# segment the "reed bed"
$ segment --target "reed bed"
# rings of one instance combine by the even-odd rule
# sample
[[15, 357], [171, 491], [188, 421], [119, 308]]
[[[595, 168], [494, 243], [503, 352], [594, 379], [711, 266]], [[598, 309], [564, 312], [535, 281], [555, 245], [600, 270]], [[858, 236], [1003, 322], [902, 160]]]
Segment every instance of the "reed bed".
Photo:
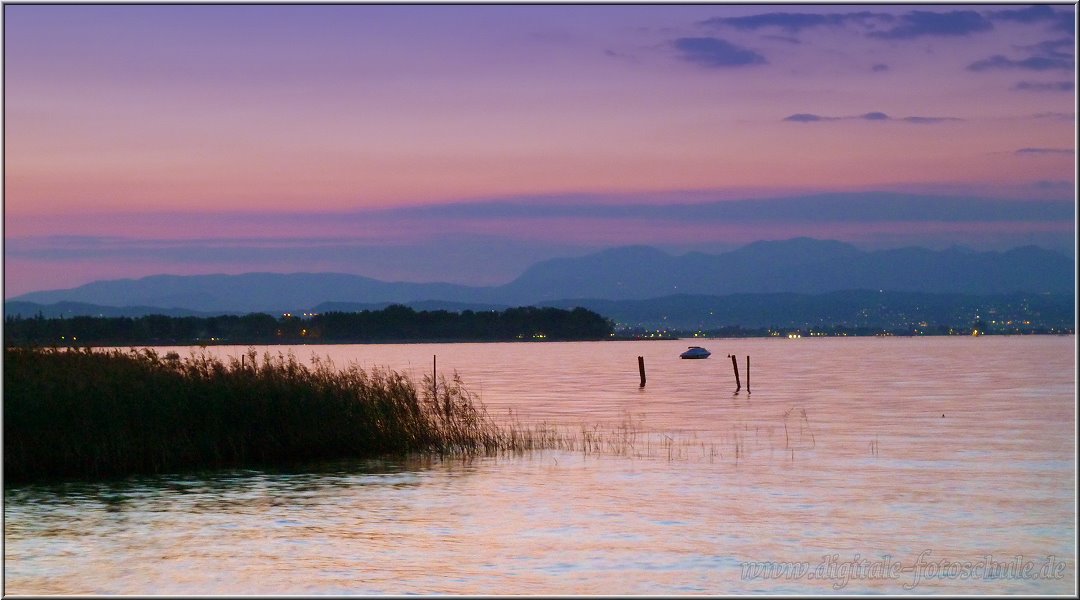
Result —
[[496, 423], [456, 375], [434, 381], [429, 375], [417, 386], [404, 374], [385, 369], [338, 368], [328, 360], [313, 359], [310, 367], [285, 354], [259, 356], [252, 349], [242, 358], [223, 360], [203, 354], [182, 359], [173, 353], [162, 357], [152, 350], [118, 350], [6, 348], [4, 370], [4, 468], [6, 481], [66, 478], [95, 479], [132, 474], [306, 462], [314, 460], [412, 454], [475, 455], [553, 448], [565, 444], [554, 427]]

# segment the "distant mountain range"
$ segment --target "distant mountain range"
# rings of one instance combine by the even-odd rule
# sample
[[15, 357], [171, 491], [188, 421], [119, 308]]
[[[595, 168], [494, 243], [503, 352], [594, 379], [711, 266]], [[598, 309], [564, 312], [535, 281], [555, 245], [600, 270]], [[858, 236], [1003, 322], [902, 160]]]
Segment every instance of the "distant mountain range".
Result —
[[1031, 246], [1000, 252], [979, 252], [958, 248], [936, 251], [919, 248], [863, 251], [842, 242], [798, 238], [785, 241], [757, 242], [727, 253], [713, 255], [698, 253], [673, 256], [649, 247], [620, 247], [580, 257], [555, 259], [538, 263], [511, 282], [501, 286], [475, 287], [443, 283], [386, 282], [356, 275], [333, 273], [251, 273], [239, 275], [152, 276], [139, 279], [98, 281], [70, 289], [34, 292], [7, 299], [4, 314], [35, 314], [37, 310], [61, 311], [65, 314], [105, 314], [121, 308], [130, 316], [151, 311], [175, 316], [259, 312], [268, 313], [372, 309], [401, 302], [419, 309], [478, 310], [524, 305], [566, 305], [567, 299], [589, 299], [584, 306], [605, 314], [603, 302], [639, 301], [670, 297], [710, 297], [744, 294], [787, 294], [818, 295], [847, 290], [869, 290], [929, 294], [999, 295], [1024, 292], [1072, 295], [1075, 285], [1075, 261], [1058, 253]]

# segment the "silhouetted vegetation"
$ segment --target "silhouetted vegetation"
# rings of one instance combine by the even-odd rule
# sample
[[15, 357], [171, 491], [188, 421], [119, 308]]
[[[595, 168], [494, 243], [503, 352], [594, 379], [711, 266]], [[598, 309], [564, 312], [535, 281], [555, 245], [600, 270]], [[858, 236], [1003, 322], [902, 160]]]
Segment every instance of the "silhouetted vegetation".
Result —
[[534, 449], [556, 443], [551, 431], [496, 424], [456, 377], [435, 383], [427, 376], [417, 387], [403, 374], [387, 370], [365, 371], [353, 365], [340, 370], [328, 361], [315, 360], [311, 368], [290, 356], [265, 354], [261, 360], [253, 349], [246, 356], [225, 361], [204, 355], [182, 359], [173, 352], [163, 357], [152, 351], [6, 348], [4, 362], [4, 474], [6, 482], [61, 478], [95, 479], [123, 475], [413, 453], [476, 454]]
[[609, 338], [614, 325], [598, 314], [582, 308], [569, 309], [522, 307], [500, 311], [416, 311], [404, 305], [393, 305], [380, 311], [334, 312], [306, 316], [254, 314], [244, 316], [172, 317], [157, 315], [139, 317], [5, 318], [5, 345], [101, 346], [106, 345], [181, 345], [215, 343], [249, 344], [300, 343], [342, 343], [428, 341], [591, 340]]

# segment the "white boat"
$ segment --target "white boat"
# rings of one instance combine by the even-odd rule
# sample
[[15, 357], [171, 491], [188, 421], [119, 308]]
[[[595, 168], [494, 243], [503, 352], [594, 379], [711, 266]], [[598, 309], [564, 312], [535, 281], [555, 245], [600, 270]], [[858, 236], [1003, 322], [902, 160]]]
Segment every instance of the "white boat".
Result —
[[686, 351], [680, 354], [680, 358], [687, 359], [702, 359], [707, 358], [712, 354], [707, 350], [698, 346], [690, 346]]

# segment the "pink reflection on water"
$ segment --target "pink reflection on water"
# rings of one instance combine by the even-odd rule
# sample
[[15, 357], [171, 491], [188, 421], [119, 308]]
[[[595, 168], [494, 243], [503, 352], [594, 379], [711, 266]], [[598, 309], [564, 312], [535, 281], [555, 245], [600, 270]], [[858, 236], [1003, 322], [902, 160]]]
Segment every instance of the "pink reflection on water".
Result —
[[[21, 489], [7, 495], [5, 568], [8, 590], [14, 593], [387, 593], [522, 594], [933, 593], [1075, 593], [1075, 373], [1072, 337], [696, 340], [714, 353], [707, 361], [678, 360], [687, 342], [647, 342], [320, 346], [291, 347], [298, 358], [329, 355], [337, 362], [405, 369], [417, 380], [430, 371], [434, 353], [441, 373], [457, 370], [497, 418], [511, 410], [521, 421], [556, 423], [575, 431], [629, 431], [632, 448], [613, 452], [551, 451], [517, 457], [325, 465], [302, 472], [194, 475], [77, 490]], [[1062, 578], [929, 578], [929, 563], [1008, 561], [1019, 555], [1040, 568], [1051, 555], [1065, 564]], [[771, 560], [838, 569], [825, 579], [745, 577], [745, 564]], [[896, 561], [907, 570], [894, 577], [840, 577], [839, 565], [863, 560]], [[727, 353], [752, 357], [751, 394], [736, 390]], [[636, 361], [644, 355], [649, 383], [639, 390]], [[236, 355], [245, 348], [211, 347], [207, 352]]]

